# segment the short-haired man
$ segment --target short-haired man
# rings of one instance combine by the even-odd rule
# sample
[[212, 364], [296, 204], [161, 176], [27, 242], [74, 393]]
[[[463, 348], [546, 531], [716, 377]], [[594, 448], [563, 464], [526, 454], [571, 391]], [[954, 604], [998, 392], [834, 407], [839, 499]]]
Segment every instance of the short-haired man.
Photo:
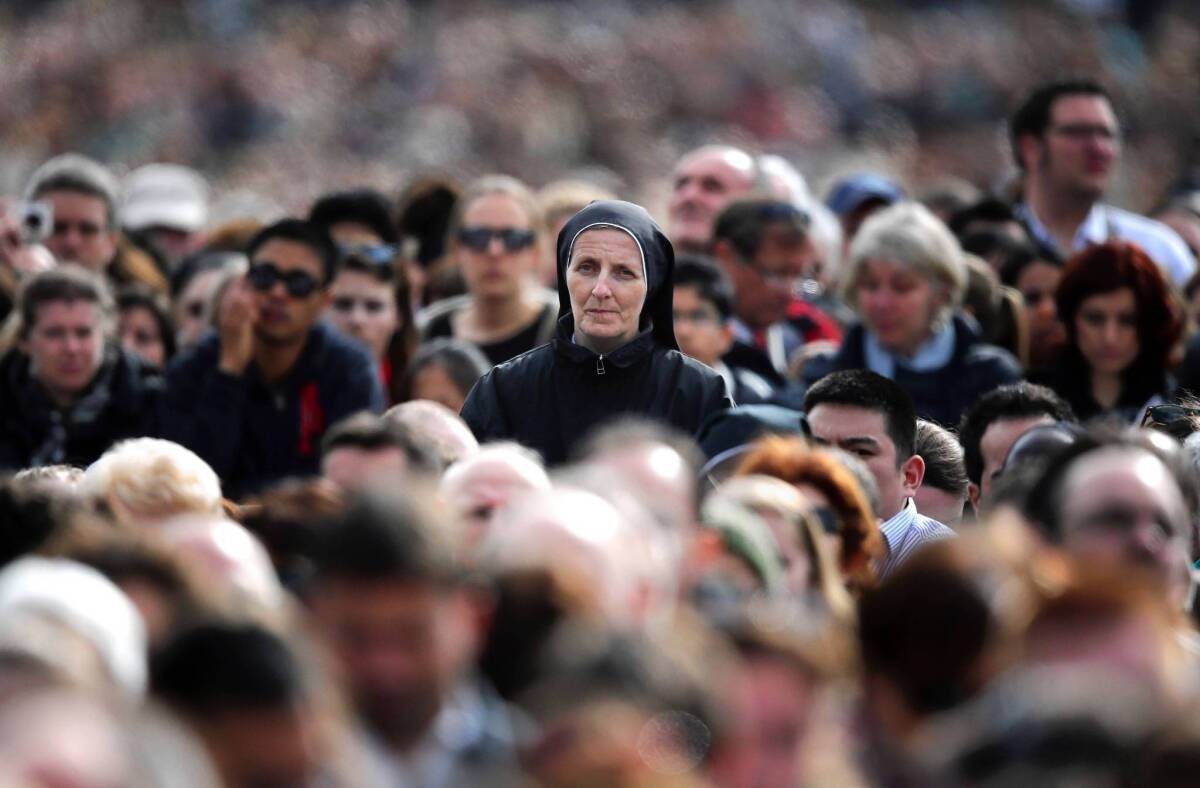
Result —
[[673, 312], [675, 334], [681, 351], [709, 366], [722, 375], [736, 403], [743, 405], [765, 402], [774, 394], [774, 386], [758, 373], [741, 367], [731, 367], [724, 359], [734, 343], [734, 292], [728, 277], [714, 261], [702, 256], [682, 255], [676, 258], [674, 277]]
[[404, 479], [416, 476], [436, 476], [442, 469], [434, 447], [425, 445], [405, 426], [396, 420], [361, 412], [333, 426], [323, 439], [321, 467], [323, 476], [348, 491], [358, 491], [382, 485], [392, 486]]
[[984, 395], [964, 414], [958, 429], [959, 441], [963, 448], [966, 470], [969, 481], [968, 495], [972, 504], [977, 510], [990, 493], [993, 481], [1003, 467], [1010, 448], [1021, 435], [1036, 426], [1059, 422], [1074, 422], [1075, 418], [1070, 406], [1054, 392], [1046, 387], [1023, 381], [1000, 387]]
[[1181, 287], [1196, 269], [1196, 262], [1180, 237], [1164, 224], [1101, 202], [1110, 182], [1120, 154], [1120, 128], [1109, 94], [1099, 83], [1089, 80], [1061, 80], [1040, 85], [1027, 97], [1010, 120], [1010, 138], [1014, 159], [1023, 176], [1023, 203], [1015, 209], [1034, 240], [1066, 257], [1091, 245], [1115, 238], [1136, 243]]
[[706, 145], [686, 153], [676, 164], [673, 175], [673, 193], [668, 207], [669, 217], [667, 233], [677, 252], [704, 252], [708, 247], [716, 217], [730, 201], [750, 194], [760, 182], [761, 174], [755, 157], [740, 148], [724, 145]]
[[327, 644], [380, 767], [379, 784], [409, 786], [502, 784], [515, 768], [513, 730], [505, 705], [471, 671], [471, 663], [484, 635], [481, 616], [445, 541], [450, 528], [416, 503], [418, 495], [359, 498], [328, 530], [316, 558], [317, 568], [309, 600], [318, 634]]
[[112, 339], [115, 317], [112, 297], [104, 281], [95, 273], [73, 265], [63, 265], [34, 275], [23, 281], [16, 304], [21, 326], [18, 345], [0, 361], [0, 468], [14, 470], [32, 466], [59, 464], [88, 466], [118, 440], [154, 433], [155, 414], [162, 391], [161, 375], [124, 350]]
[[754, 198], [732, 201], [718, 215], [713, 231], [711, 254], [719, 262], [733, 284], [735, 296], [734, 343], [726, 362], [752, 370], [776, 386], [784, 386], [789, 361], [793, 353], [806, 342], [825, 339], [837, 341], [842, 334], [833, 321], [814, 307], [795, 296], [795, 284], [807, 272], [812, 260], [812, 249], [808, 240], [809, 216], [791, 203], [769, 198]]
[[226, 292], [219, 310], [217, 331], [172, 363], [168, 373], [168, 387], [163, 424], [164, 436], [190, 447], [213, 467], [224, 482], [226, 495], [235, 497], [256, 491], [279, 478], [317, 474], [321, 440], [329, 426], [360, 410], [382, 411], [383, 397], [373, 361], [365, 350], [318, 320], [330, 300], [330, 284], [336, 271], [337, 251], [327, 235], [303, 221], [287, 218], [263, 229], [248, 243], [249, 272]]
[[915, 452], [916, 417], [913, 404], [906, 392], [893, 381], [866, 370], [858, 369], [831, 373], [813, 384], [805, 395], [804, 403], [814, 440], [820, 444], [835, 446], [859, 457], [874, 476], [879, 492], [878, 515], [884, 520], [879, 527], [888, 550], [878, 574], [882, 580], [925, 544], [955, 535], [944, 525], [917, 512], [913, 497], [924, 477], [924, 461]]

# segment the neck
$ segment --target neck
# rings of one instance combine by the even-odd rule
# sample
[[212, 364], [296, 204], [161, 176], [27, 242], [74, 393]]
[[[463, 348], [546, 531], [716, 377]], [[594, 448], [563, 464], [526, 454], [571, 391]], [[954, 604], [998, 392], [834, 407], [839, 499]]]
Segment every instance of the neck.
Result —
[[1092, 372], [1092, 394], [1097, 403], [1106, 409], [1110, 409], [1116, 405], [1119, 399], [1121, 391], [1121, 379], [1119, 375], [1106, 373]]
[[590, 350], [600, 355], [605, 355], [613, 352], [628, 343], [629, 339], [621, 338], [600, 338], [587, 336], [577, 331], [575, 332], [575, 340], [577, 344]]
[[306, 345], [308, 337], [307, 331], [299, 340], [278, 344], [272, 343], [268, 344], [260, 339], [255, 343], [254, 362], [262, 379], [268, 383], [274, 383], [288, 374], [295, 365]]
[[1039, 181], [1037, 177], [1030, 177], [1028, 181], [1025, 198], [1027, 203], [1034, 214], [1050, 233], [1064, 253], [1069, 254], [1076, 234], [1090, 212], [1096, 200], [1089, 196], [1055, 190]]

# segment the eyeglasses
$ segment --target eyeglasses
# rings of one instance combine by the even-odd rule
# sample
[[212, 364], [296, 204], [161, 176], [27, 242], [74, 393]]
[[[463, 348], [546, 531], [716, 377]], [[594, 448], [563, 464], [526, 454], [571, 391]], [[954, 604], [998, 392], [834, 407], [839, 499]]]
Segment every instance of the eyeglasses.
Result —
[[1079, 123], [1052, 127], [1047, 131], [1059, 135], [1075, 142], [1081, 142], [1097, 136], [1102, 140], [1110, 142], [1119, 142], [1119, 131], [1104, 125]]
[[536, 238], [532, 230], [512, 228], [464, 227], [459, 230], [457, 235], [459, 242], [468, 248], [478, 252], [485, 252], [489, 247], [493, 237], [500, 239], [505, 250], [509, 252], [516, 252], [531, 246]]
[[1162, 404], [1147, 408], [1141, 426], [1145, 427], [1156, 425], [1171, 427], [1190, 418], [1200, 417], [1200, 409], [1171, 404]]
[[263, 262], [252, 265], [247, 274], [247, 280], [253, 288], [261, 292], [266, 292], [272, 289], [277, 282], [282, 281], [289, 296], [298, 299], [306, 298], [314, 293], [321, 285], [320, 281], [312, 275], [304, 271], [294, 270], [283, 273], [273, 262]]
[[701, 309], [689, 311], [673, 311], [672, 316], [673, 322], [677, 324], [686, 322], [700, 325], [709, 324], [719, 324], [722, 322], [721, 317], [712, 311]]

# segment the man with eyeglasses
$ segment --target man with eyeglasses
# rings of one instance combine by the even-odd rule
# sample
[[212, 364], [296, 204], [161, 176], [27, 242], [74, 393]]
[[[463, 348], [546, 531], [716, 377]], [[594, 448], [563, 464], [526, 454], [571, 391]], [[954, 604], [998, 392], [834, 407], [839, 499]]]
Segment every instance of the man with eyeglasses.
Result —
[[316, 475], [319, 469], [320, 443], [327, 428], [359, 410], [382, 411], [383, 397], [373, 361], [365, 349], [318, 320], [330, 300], [330, 284], [335, 274], [339, 253], [327, 234], [303, 220], [284, 219], [259, 231], [246, 248], [251, 263], [247, 274], [228, 289], [219, 307], [216, 331], [170, 365], [165, 411], [162, 418], [164, 436], [189, 447], [207, 461], [222, 478], [225, 495], [239, 498], [284, 477]]
[[813, 251], [808, 239], [809, 217], [791, 203], [769, 198], [753, 198], [731, 202], [718, 216], [713, 231], [711, 254], [721, 265], [734, 287], [734, 343], [724, 360], [732, 366], [751, 370], [779, 389], [785, 385], [788, 365], [794, 353], [808, 341], [840, 339], [840, 331], [831, 318], [796, 295], [796, 286], [813, 262]]
[[1036, 88], [1013, 115], [1010, 124], [1010, 138], [1014, 159], [1022, 174], [1023, 201], [1015, 210], [1034, 240], [1066, 257], [1090, 245], [1113, 238], [1137, 243], [1181, 287], [1196, 269], [1196, 262], [1180, 237], [1163, 223], [1102, 203], [1120, 156], [1120, 129], [1109, 94], [1100, 84], [1086, 79], [1049, 82]]

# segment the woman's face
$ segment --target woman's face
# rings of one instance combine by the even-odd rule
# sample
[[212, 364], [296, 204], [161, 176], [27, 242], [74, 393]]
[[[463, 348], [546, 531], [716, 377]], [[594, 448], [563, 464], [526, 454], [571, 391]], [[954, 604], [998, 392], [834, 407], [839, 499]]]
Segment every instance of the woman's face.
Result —
[[538, 252], [529, 217], [515, 198], [500, 192], [477, 197], [464, 211], [456, 242], [456, 254], [468, 291], [476, 299], [505, 300], [519, 297], [523, 283], [535, 277], [538, 266]]
[[174, 321], [177, 328], [177, 346], [181, 351], [194, 345], [209, 326], [209, 305], [215, 289], [221, 280], [223, 273], [219, 270], [208, 270], [195, 275], [180, 294], [174, 305]]
[[648, 291], [640, 250], [631, 236], [623, 230], [601, 228], [584, 231], [575, 241], [566, 277], [575, 327], [580, 343], [597, 353], [607, 353], [620, 347], [638, 335], [640, 316]]
[[333, 297], [325, 315], [339, 331], [362, 342], [378, 360], [384, 356], [390, 339], [399, 326], [399, 320], [392, 283], [383, 281], [367, 272], [355, 270], [342, 270], [335, 279], [333, 285]]
[[1113, 292], [1093, 295], [1083, 300], [1075, 316], [1074, 324], [1077, 348], [1094, 372], [1112, 375], [1122, 372], [1136, 359], [1140, 349], [1137, 327], [1137, 313], [1135, 296], [1131, 288], [1122, 288]]
[[864, 263], [856, 290], [858, 308], [867, 326], [885, 348], [901, 355], [912, 355], [930, 335], [935, 314], [947, 302], [944, 287], [937, 286], [911, 268], [898, 262], [882, 259], [869, 259]]
[[1016, 281], [1017, 288], [1023, 296], [1030, 333], [1031, 348], [1042, 349], [1052, 348], [1057, 349], [1065, 342], [1065, 330], [1058, 318], [1055, 301], [1055, 294], [1062, 272], [1060, 267], [1041, 261], [1035, 261], [1026, 266], [1021, 272]]
[[429, 363], [419, 370], [413, 378], [411, 397], [414, 400], [429, 400], [440, 403], [456, 413], [460, 412], [465, 401], [467, 392], [462, 391], [450, 376], [442, 365], [438, 363]]
[[164, 368], [166, 363], [166, 348], [157, 322], [152, 312], [147, 308], [140, 306], [134, 306], [121, 310], [119, 317], [119, 338], [124, 349], [139, 356], [149, 364], [160, 369]]

